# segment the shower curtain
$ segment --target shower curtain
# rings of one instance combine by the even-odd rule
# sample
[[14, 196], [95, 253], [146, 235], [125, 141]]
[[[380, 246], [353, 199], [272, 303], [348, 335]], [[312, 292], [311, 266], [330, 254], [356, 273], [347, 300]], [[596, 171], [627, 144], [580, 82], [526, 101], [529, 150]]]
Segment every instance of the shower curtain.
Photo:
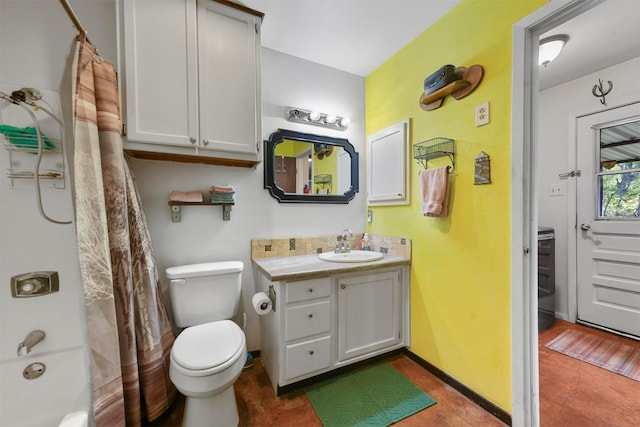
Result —
[[117, 78], [113, 65], [100, 57], [85, 36], [79, 35], [72, 69], [74, 130], [73, 169], [78, 249], [85, 299], [96, 426], [140, 426], [143, 418], [154, 420], [170, 406], [176, 392], [169, 378], [169, 353], [175, 337], [168, 319], [144, 215], [130, 171], [123, 154]]

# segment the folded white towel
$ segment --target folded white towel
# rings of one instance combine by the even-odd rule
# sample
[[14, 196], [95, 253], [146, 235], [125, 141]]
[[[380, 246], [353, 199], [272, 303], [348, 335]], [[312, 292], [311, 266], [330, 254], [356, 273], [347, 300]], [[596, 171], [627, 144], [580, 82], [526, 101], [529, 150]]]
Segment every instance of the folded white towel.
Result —
[[449, 196], [448, 173], [448, 168], [447, 166], [422, 170], [420, 174], [422, 189], [422, 208], [424, 216], [439, 217], [446, 217], [448, 214], [448, 200]]

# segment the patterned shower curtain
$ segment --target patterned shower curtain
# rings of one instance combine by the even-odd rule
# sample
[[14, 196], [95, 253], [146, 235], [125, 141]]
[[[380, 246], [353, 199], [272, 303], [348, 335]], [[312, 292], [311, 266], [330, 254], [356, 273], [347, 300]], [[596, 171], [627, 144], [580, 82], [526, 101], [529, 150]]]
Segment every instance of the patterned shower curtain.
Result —
[[74, 144], [73, 155], [77, 237], [81, 272], [84, 290], [90, 351], [94, 409], [96, 426], [140, 426], [143, 418], [154, 420], [168, 408], [175, 397], [176, 391], [169, 378], [169, 356], [174, 337], [160, 288], [159, 279], [144, 215], [130, 171], [123, 154], [117, 75], [112, 64], [97, 55], [95, 48], [80, 34], [72, 68], [74, 104]]

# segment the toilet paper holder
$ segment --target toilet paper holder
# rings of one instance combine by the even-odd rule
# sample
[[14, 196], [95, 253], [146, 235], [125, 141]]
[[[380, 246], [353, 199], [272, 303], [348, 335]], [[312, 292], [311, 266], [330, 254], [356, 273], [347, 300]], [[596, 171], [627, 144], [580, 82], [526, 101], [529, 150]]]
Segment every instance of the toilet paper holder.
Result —
[[276, 309], [276, 293], [273, 285], [270, 285], [268, 291], [267, 295], [271, 301], [272, 307], [272, 309], [275, 313]]

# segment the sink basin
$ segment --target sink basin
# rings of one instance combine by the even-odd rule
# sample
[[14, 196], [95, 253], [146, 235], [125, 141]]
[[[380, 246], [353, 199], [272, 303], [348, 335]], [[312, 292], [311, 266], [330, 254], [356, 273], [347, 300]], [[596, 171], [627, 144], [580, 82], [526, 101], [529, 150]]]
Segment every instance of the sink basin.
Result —
[[321, 260], [333, 262], [352, 263], [370, 262], [382, 259], [385, 256], [382, 253], [373, 251], [351, 250], [353, 251], [347, 253], [343, 253], [325, 252], [318, 255]]

